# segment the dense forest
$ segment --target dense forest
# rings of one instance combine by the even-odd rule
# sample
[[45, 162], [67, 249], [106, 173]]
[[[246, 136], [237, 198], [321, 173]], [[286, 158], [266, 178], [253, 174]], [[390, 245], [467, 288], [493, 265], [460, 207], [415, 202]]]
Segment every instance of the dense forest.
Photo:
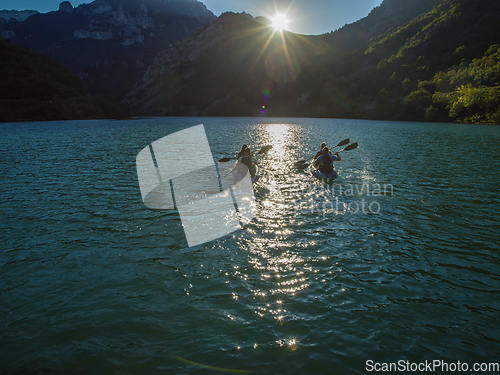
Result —
[[[498, 21], [500, 17], [500, 2], [493, 0], [474, 1], [470, 0], [443, 0], [430, 12], [424, 13], [402, 26], [374, 37], [363, 46], [342, 59], [326, 64], [334, 73], [326, 81], [321, 94], [316, 93], [316, 99], [321, 101], [320, 97], [328, 97], [328, 87], [340, 88], [344, 101], [359, 104], [344, 108], [334, 108], [328, 115], [380, 119], [500, 124], [500, 27]], [[321, 103], [326, 107], [328, 103]]]
[[99, 118], [126, 118], [130, 117], [128, 108], [124, 105], [115, 102], [109, 98], [95, 96], [89, 97], [88, 93], [81, 80], [53, 58], [14, 45], [5, 39], [0, 39], [0, 121], [59, 120]]

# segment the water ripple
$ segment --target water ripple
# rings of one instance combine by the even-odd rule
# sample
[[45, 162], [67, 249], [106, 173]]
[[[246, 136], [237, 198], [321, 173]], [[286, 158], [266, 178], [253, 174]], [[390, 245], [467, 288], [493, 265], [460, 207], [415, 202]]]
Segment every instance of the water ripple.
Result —
[[[41, 372], [206, 373], [206, 366], [263, 373], [330, 373], [333, 367], [340, 373], [364, 373], [366, 360], [381, 362], [443, 360], [450, 362], [492, 362], [500, 353], [498, 334], [500, 266], [498, 175], [500, 159], [487, 156], [496, 154], [500, 135], [499, 127], [378, 122], [326, 119], [238, 119], [155, 118], [126, 121], [86, 121], [0, 125], [1, 214], [0, 305], [2, 347], [9, 348], [9, 357], [4, 352], [0, 361], [5, 372]], [[215, 160], [230, 156], [246, 142], [255, 150], [270, 143], [274, 147], [259, 159], [263, 176], [254, 189], [259, 213], [244, 229], [200, 246], [188, 247], [177, 210], [154, 211], [142, 205], [135, 169], [135, 157], [143, 147], [162, 136], [204, 122]], [[328, 185], [293, 167], [294, 162], [312, 156], [323, 140], [330, 146], [347, 137], [361, 146], [343, 154], [338, 166], [341, 178]], [[474, 152], [479, 143], [484, 153], [464, 158]]]

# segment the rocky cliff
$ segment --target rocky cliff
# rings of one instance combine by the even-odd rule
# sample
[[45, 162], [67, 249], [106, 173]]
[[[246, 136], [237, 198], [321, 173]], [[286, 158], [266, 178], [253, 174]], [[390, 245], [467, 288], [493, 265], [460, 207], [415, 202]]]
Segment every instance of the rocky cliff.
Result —
[[54, 57], [79, 76], [92, 94], [107, 95], [120, 100], [130, 91], [134, 83], [143, 76], [146, 67], [152, 64], [155, 55], [172, 43], [190, 34], [193, 30], [210, 22], [216, 17], [201, 3], [196, 0], [97, 0], [91, 3], [74, 7], [67, 1], [61, 3], [58, 11], [33, 16], [22, 22], [3, 23], [0, 27], [3, 36], [8, 38], [13, 43]]

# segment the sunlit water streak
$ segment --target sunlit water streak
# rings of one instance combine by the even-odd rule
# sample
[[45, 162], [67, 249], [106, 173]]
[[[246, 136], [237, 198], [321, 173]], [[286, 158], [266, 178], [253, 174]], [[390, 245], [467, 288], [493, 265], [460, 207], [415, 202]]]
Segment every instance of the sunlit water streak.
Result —
[[[92, 121], [0, 124], [1, 272], [1, 372], [112, 373], [204, 373], [217, 370], [254, 371], [260, 373], [364, 373], [365, 362], [444, 360], [450, 362], [499, 362], [500, 231], [498, 224], [499, 149], [500, 131], [499, 127], [306, 119], [191, 118], [157, 118], [126, 121]], [[274, 149], [258, 157], [263, 179], [254, 187], [259, 211], [257, 217], [242, 230], [203, 245], [188, 248], [177, 212], [148, 210], [142, 203], [135, 170], [135, 157], [142, 148], [165, 135], [204, 122], [214, 159], [233, 156], [244, 142], [256, 150], [270, 143]], [[327, 185], [292, 167], [294, 162], [313, 155], [323, 140], [330, 146], [347, 137], [361, 146], [343, 154], [338, 166], [341, 178]], [[344, 211], [362, 201], [379, 204], [379, 213]], [[367, 185], [373, 190], [349, 191], [350, 187]], [[383, 194], [372, 189], [378, 184]]]

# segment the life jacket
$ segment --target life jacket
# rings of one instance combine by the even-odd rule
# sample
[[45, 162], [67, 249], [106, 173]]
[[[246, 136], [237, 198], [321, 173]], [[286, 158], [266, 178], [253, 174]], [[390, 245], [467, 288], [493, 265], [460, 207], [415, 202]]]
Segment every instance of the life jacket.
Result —
[[256, 168], [252, 157], [248, 156], [244, 156], [237, 161], [247, 166], [250, 172], [250, 174], [252, 177], [254, 176], [256, 172]]
[[332, 173], [334, 169], [333, 164], [333, 160], [331, 156], [329, 155], [323, 155], [321, 158], [319, 165], [319, 169], [321, 173], [327, 174], [331, 174]]

